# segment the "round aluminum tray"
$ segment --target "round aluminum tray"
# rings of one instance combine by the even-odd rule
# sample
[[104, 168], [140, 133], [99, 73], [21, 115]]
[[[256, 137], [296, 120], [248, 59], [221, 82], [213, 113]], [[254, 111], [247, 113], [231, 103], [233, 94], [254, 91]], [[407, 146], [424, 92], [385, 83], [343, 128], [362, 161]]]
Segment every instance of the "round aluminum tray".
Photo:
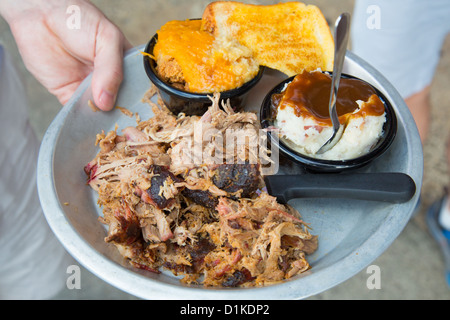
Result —
[[[320, 293], [348, 279], [369, 265], [395, 240], [409, 220], [418, 200], [423, 177], [423, 157], [420, 139], [413, 119], [403, 100], [389, 82], [373, 68], [349, 51], [346, 58], [343, 72], [366, 80], [383, 92], [393, 105], [398, 118], [398, 133], [390, 149], [381, 157], [358, 171], [377, 172], [402, 172], [411, 176], [416, 184], [417, 192], [409, 202], [399, 204], [341, 199], [295, 199], [289, 203], [298, 209], [304, 219], [312, 228], [311, 233], [319, 236], [319, 249], [307, 258], [312, 268], [304, 273], [280, 284], [255, 288], [208, 288], [184, 285], [169, 272], [163, 271], [160, 275], [133, 268], [120, 256], [115, 247], [104, 242], [107, 228], [96, 220], [102, 214], [97, 202], [96, 194], [86, 183], [86, 177], [83, 168], [98, 152], [98, 148], [94, 145], [96, 134], [102, 130], [109, 131], [117, 124], [119, 129], [136, 124], [135, 119], [126, 116], [117, 109], [111, 112], [93, 112], [87, 103], [91, 98], [91, 76], [87, 77], [70, 100], [62, 109], [49, 127], [43, 139], [38, 160], [38, 189], [41, 202], [50, 227], [69, 253], [83, 266], [108, 283], [124, 291], [143, 299], [301, 299]], [[140, 101], [150, 85], [142, 64], [141, 46], [128, 52], [124, 59], [124, 80], [119, 93], [117, 105], [139, 113], [142, 120], [152, 116], [151, 108]], [[279, 73], [267, 70], [261, 81], [250, 93], [247, 110], [258, 111], [265, 94], [285, 77]], [[298, 169], [294, 166], [282, 169], [286, 172], [294, 172]]]

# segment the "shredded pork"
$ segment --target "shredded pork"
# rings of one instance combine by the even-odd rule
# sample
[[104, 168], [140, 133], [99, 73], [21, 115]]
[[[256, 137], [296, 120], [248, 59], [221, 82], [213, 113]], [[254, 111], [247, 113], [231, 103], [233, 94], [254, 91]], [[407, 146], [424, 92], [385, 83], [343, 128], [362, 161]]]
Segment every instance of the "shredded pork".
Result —
[[[103, 215], [99, 220], [108, 226], [108, 233], [104, 241], [114, 244], [123, 255], [136, 267], [158, 273], [163, 268], [170, 270], [176, 275], [184, 275], [183, 283], [198, 283], [207, 286], [260, 286], [278, 282], [292, 277], [310, 268], [305, 256], [317, 249], [317, 237], [310, 234], [307, 225], [302, 221], [298, 212], [289, 206], [277, 203], [276, 199], [265, 192], [264, 183], [260, 175], [261, 155], [252, 146], [258, 136], [259, 125], [255, 114], [247, 112], [235, 113], [229, 104], [219, 104], [219, 95], [211, 97], [212, 105], [203, 116], [172, 115], [165, 107], [151, 103], [155, 116], [145, 121], [138, 121], [137, 126], [124, 128], [120, 134], [117, 128], [110, 132], [97, 134], [96, 143], [101, 150], [84, 168], [88, 178], [88, 183], [98, 194], [98, 203], [103, 207]], [[236, 143], [243, 135], [247, 139], [245, 144]]]

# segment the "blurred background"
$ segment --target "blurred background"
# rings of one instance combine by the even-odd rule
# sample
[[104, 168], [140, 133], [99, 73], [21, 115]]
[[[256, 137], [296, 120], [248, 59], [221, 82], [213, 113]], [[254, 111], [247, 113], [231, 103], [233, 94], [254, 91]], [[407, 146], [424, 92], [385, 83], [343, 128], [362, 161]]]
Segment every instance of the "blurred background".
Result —
[[[431, 90], [432, 113], [431, 132], [424, 148], [424, 176], [421, 205], [418, 212], [411, 220], [400, 235], [386, 251], [372, 263], [381, 269], [381, 289], [369, 290], [365, 284], [369, 275], [365, 270], [339, 285], [308, 299], [450, 299], [450, 289], [445, 282], [443, 260], [439, 247], [430, 234], [425, 221], [425, 212], [428, 207], [442, 196], [444, 188], [448, 183], [449, 174], [445, 156], [445, 143], [450, 131], [450, 48], [450, 37], [447, 37], [442, 50], [442, 55]], [[212, 1], [198, 0], [183, 1], [179, 0], [92, 0], [115, 24], [119, 26], [132, 44], [136, 46], [146, 43], [162, 24], [170, 20], [200, 17], [207, 4]], [[39, 138], [43, 136], [47, 128], [62, 106], [30, 74], [24, 67], [7, 23], [0, 17], [0, 42], [14, 57], [25, 82], [30, 103], [30, 120]], [[137, 299], [109, 285], [86, 270], [82, 269], [82, 288], [78, 290], [64, 290], [54, 299]], [[353, 9], [353, 0], [311, 0], [303, 2], [317, 5], [322, 11], [329, 22], [334, 22], [340, 13], [346, 11], [351, 13]], [[258, 4], [270, 4], [278, 1], [260, 1], [243, 1]]]

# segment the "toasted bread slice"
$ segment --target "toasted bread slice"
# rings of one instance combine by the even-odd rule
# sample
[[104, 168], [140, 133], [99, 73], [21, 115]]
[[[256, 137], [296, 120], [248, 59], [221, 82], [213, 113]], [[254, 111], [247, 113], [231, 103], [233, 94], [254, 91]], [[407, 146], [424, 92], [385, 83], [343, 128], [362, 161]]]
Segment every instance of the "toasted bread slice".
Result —
[[300, 2], [290, 2], [271, 5], [253, 5], [230, 1], [219, 1], [211, 3], [206, 7], [202, 19], [202, 28], [214, 34], [215, 37], [227, 37], [236, 39], [243, 45], [251, 49], [255, 58], [261, 65], [278, 70], [289, 76], [297, 74], [305, 70], [310, 71], [320, 68], [324, 71], [332, 71], [334, 55], [334, 42], [328, 25], [320, 9], [313, 5], [306, 5]]

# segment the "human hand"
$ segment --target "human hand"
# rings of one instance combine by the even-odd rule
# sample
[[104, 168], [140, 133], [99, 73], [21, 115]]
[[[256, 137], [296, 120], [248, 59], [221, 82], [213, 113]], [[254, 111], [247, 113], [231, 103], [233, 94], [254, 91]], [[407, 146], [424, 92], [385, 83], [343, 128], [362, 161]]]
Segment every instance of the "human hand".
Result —
[[[9, 24], [21, 55], [26, 67], [50, 93], [54, 94], [62, 104], [66, 103], [83, 80], [89, 73], [93, 72], [92, 81], [92, 91], [95, 104], [101, 109], [107, 111], [113, 108], [118, 90], [123, 77], [122, 64], [124, 52], [132, 47], [123, 34], [99, 9], [89, 2], [84, 0], [0, 0], [0, 13]], [[70, 5], [77, 5], [80, 10], [79, 29], [72, 29], [68, 27], [67, 20], [71, 15], [65, 12]]]

